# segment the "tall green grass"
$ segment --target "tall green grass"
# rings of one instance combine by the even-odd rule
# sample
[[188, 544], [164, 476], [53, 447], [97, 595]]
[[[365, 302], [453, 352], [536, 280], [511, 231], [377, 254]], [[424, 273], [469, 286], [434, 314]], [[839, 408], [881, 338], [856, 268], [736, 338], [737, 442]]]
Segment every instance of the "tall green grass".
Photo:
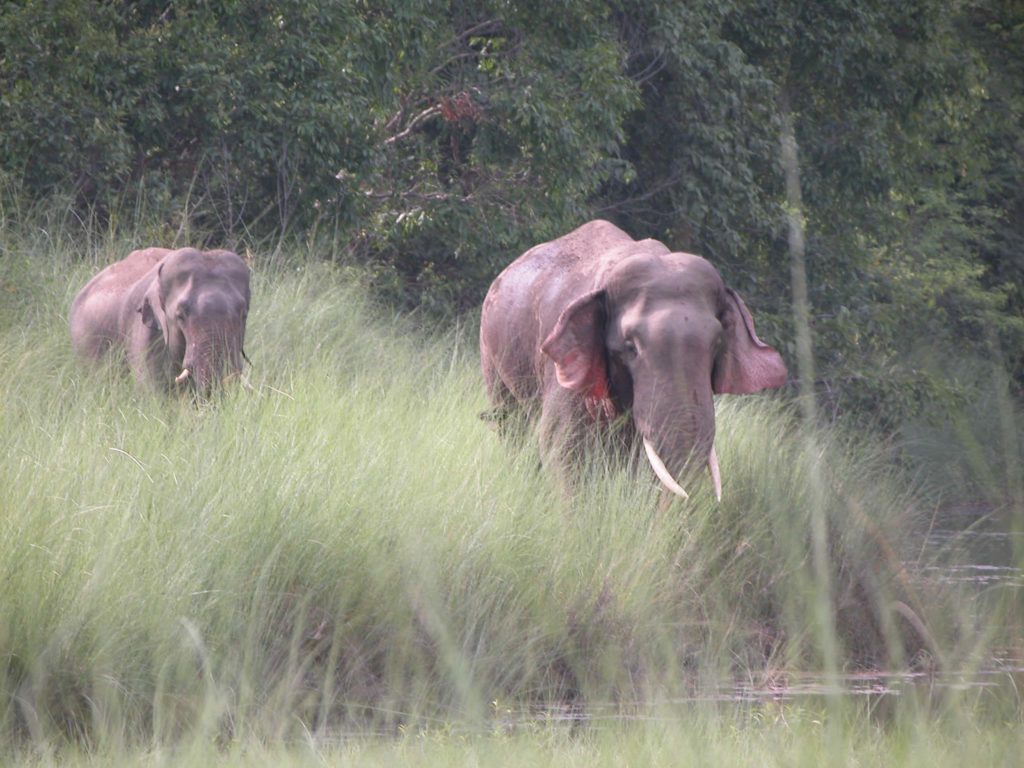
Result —
[[[372, 303], [357, 271], [331, 267], [297, 254], [254, 262], [254, 294], [247, 342], [254, 393], [232, 390], [204, 405], [138, 392], [116, 364], [85, 371], [71, 356], [64, 314], [75, 292], [95, 269], [131, 249], [112, 235], [80, 254], [74, 238], [7, 231], [0, 261], [0, 424], [5, 444], [0, 472], [0, 743], [46, 751], [72, 743], [92, 754], [181, 748], [185, 745], [328, 744], [340, 734], [500, 728], [502, 713], [635, 712], [661, 703], [699, 698], [736, 679], [765, 685], [797, 670], [821, 670], [823, 660], [815, 610], [821, 586], [810, 563], [810, 515], [816, 508], [828, 520], [831, 619], [845, 670], [874, 666], [960, 667], [989, 647], [973, 603], [912, 575], [931, 510], [881, 449], [866, 447], [838, 430], [815, 433], [819, 452], [809, 464], [797, 419], [783, 402], [768, 396], [718, 402], [718, 450], [725, 480], [722, 504], [700, 487], [689, 502], [660, 509], [656, 481], [645, 467], [610, 465], [596, 456], [580, 493], [569, 500], [540, 468], [534, 446], [505, 446], [478, 416], [485, 408], [472, 327], [435, 329], [419, 316], [394, 317]], [[1012, 702], [1001, 716], [1020, 718]]]

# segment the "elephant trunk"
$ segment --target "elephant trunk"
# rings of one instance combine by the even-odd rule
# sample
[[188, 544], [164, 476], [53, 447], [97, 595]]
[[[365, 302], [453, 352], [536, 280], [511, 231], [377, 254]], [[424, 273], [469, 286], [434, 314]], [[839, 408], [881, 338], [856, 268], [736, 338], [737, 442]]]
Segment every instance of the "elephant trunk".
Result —
[[714, 444], [715, 431], [714, 408], [711, 391], [709, 386], [706, 392], [682, 390], [689, 396], [680, 395], [678, 389], [671, 398], [659, 398], [648, 409], [639, 411], [637, 420], [647, 457], [656, 475], [668, 491], [687, 499], [684, 481], [705, 466], [710, 473], [717, 499], [721, 499], [721, 476]]
[[188, 383], [201, 394], [208, 395], [216, 384], [230, 376], [240, 376], [242, 369], [242, 360], [239, 344], [222, 335], [210, 335], [187, 343], [181, 371], [174, 380], [178, 383]]

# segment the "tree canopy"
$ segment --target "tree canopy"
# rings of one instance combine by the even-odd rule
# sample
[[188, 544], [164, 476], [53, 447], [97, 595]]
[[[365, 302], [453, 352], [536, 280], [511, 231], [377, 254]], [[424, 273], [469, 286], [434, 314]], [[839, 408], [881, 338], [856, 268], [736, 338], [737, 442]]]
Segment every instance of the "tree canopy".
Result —
[[[268, 235], [323, 238], [372, 270], [380, 287], [398, 300], [441, 313], [475, 308], [491, 278], [524, 249], [601, 215], [634, 234], [707, 255], [756, 310], [764, 334], [792, 356], [785, 199], [779, 162], [780, 118], [791, 114], [799, 147], [811, 304], [821, 390], [828, 405], [892, 419], [921, 409], [953, 391], [943, 376], [953, 359], [984, 350], [1001, 353], [1019, 389], [1024, 379], [1024, 8], [1012, 0], [844, 0], [806, 3], [789, 0], [564, 0], [378, 0], [111, 2], [107, 0], [30, 0], [0, 5], [0, 174], [27, 199], [61, 196], [102, 218], [140, 207], [161, 216], [188, 216], [212, 240], [230, 245]], [[920, 350], [922, 340], [943, 359], [929, 362]]]

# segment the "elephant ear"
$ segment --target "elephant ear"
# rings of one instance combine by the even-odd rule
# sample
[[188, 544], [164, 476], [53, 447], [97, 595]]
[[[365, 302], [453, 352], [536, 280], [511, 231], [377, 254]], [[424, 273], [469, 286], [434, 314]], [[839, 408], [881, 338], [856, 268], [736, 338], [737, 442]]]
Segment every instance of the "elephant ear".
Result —
[[162, 301], [160, 295], [160, 277], [163, 265], [161, 264], [155, 276], [146, 292], [138, 309], [143, 323], [152, 331], [161, 333], [166, 339], [165, 318]]
[[572, 302], [561, 314], [554, 328], [541, 345], [541, 351], [553, 360], [559, 385], [581, 395], [593, 402], [604, 401], [609, 397], [607, 368], [604, 345], [606, 315], [604, 291], [594, 291]]
[[713, 389], [716, 393], [749, 394], [765, 389], [782, 386], [787, 380], [787, 371], [783, 359], [775, 349], [761, 341], [756, 335], [752, 316], [739, 295], [730, 288], [726, 287], [726, 309], [721, 318], [724, 332], [723, 345], [716, 361], [712, 378]]

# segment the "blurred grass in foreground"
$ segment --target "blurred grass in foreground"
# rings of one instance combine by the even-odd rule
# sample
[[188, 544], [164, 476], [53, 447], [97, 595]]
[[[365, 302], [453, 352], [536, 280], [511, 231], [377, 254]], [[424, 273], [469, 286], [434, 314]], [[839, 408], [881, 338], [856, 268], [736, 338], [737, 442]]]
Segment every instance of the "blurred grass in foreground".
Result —
[[[691, 705], [672, 717], [700, 716], [689, 728], [625, 725], [576, 739], [538, 725], [537, 738], [459, 738], [500, 728], [500, 707], [524, 713], [611, 706], [622, 714], [720, 689], [724, 681], [783, 682], [787, 670], [823, 668], [814, 614], [821, 587], [809, 564], [810, 498], [827, 518], [832, 615], [843, 668], [916, 666], [968, 672], [1019, 633], [1019, 613], [913, 577], [932, 510], [885, 454], [838, 431], [821, 431], [816, 467], [809, 467], [792, 411], [771, 397], [723, 398], [717, 403], [724, 500], [716, 505], [707, 487], [659, 514], [655, 481], [645, 467], [609, 467], [597, 459], [580, 496], [567, 502], [537, 465], [535, 449], [504, 446], [477, 416], [486, 407], [477, 366], [474, 329], [423, 329], [414, 317], [392, 318], [370, 304], [358, 274], [289, 255], [257, 263], [247, 346], [256, 394], [232, 391], [206, 406], [139, 393], [117, 367], [84, 372], [71, 357], [64, 317], [72, 296], [94, 270], [131, 249], [113, 238], [80, 261], [70, 237], [17, 237], [5, 231], [0, 288], [18, 310], [0, 312], [0, 425], [5, 441], [0, 486], [0, 742], [31, 750], [41, 762], [66, 743], [93, 755], [127, 754], [159, 763], [164, 749], [196, 749], [199, 762], [242, 748], [236, 760], [278, 762], [280, 748], [298, 765], [315, 746], [340, 763], [393, 759], [427, 764], [471, 759], [534, 760], [547, 742], [568, 763], [664, 762], [674, 748], [701, 758], [753, 762], [758, 739], [821, 758], [817, 716], [793, 731], [770, 705], [738, 720], [715, 705]], [[1021, 723], [1016, 696], [968, 687], [962, 692], [897, 702], [907, 717], [939, 710], [964, 728]], [[885, 733], [866, 722], [826, 735], [836, 749], [861, 732], [869, 765], [873, 748], [904, 749], [908, 766], [931, 736], [901, 733], [898, 713]], [[397, 741], [331, 748], [339, 734], [407, 733]]]
[[801, 708], [780, 706], [747, 713], [667, 713], [661, 718], [637, 722], [615, 722], [579, 729], [541, 723], [519, 733], [469, 734], [442, 728], [383, 738], [354, 737], [327, 744], [304, 741], [265, 744], [250, 742], [243, 746], [222, 748], [198, 740], [178, 749], [154, 747], [126, 752], [106, 749], [98, 753], [76, 749], [27, 755], [22, 763], [27, 766], [59, 765], [73, 767], [99, 765], [147, 766], [171, 764], [257, 768], [264, 766], [361, 766], [475, 766], [486, 765], [573, 768], [640, 766], [655, 768], [684, 765], [786, 768], [850, 765], [884, 768], [959, 768], [965, 765], [1016, 767], [1024, 741], [1019, 727], [997, 723], [980, 729], [971, 724], [929, 723], [922, 720], [883, 728], [864, 717], [845, 721], [838, 738], [828, 735], [823, 713]]

